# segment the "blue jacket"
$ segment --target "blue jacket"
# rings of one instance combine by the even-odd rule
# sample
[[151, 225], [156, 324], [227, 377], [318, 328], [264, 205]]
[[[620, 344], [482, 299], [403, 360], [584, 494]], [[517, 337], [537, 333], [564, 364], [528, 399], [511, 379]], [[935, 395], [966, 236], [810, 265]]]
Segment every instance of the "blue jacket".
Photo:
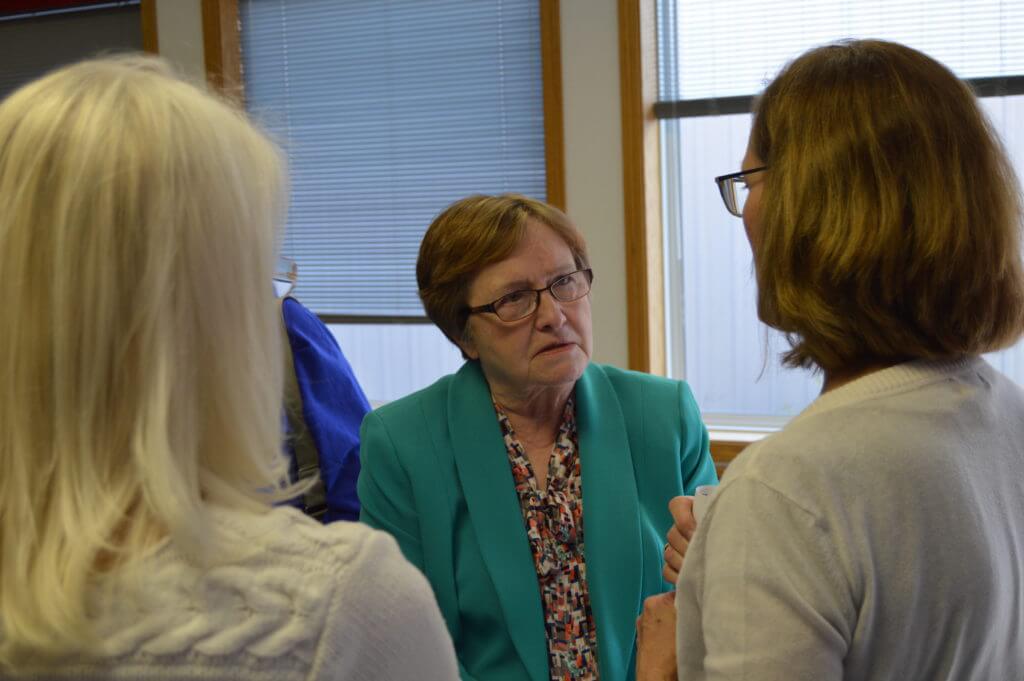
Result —
[[[318, 317], [291, 297], [282, 300], [282, 313], [292, 360], [286, 371], [292, 370], [295, 381], [290, 390], [298, 393], [299, 405], [294, 404], [294, 394], [286, 405], [289, 433], [288, 446], [302, 478], [318, 469], [323, 486], [307, 496], [306, 510], [318, 514], [321, 509], [309, 507], [327, 504], [322, 519], [326, 522], [342, 519], [357, 520], [360, 513], [356, 485], [360, 470], [359, 427], [370, 406], [334, 336]], [[303, 470], [304, 463], [314, 471]]]
[[[544, 621], [538, 582], [506, 451], [486, 380], [476, 362], [467, 362], [459, 371], [414, 394], [375, 410], [365, 418], [361, 432], [363, 467], [358, 486], [364, 522], [393, 534], [408, 559], [423, 571], [432, 586], [456, 647], [463, 679], [486, 681], [549, 681]], [[635, 622], [646, 597], [672, 588], [661, 577], [665, 536], [672, 523], [666, 504], [673, 497], [717, 481], [707, 433], [686, 383], [591, 363], [575, 386], [576, 413], [582, 480], [586, 568], [591, 605], [597, 628], [600, 677], [612, 681], [634, 678]]]

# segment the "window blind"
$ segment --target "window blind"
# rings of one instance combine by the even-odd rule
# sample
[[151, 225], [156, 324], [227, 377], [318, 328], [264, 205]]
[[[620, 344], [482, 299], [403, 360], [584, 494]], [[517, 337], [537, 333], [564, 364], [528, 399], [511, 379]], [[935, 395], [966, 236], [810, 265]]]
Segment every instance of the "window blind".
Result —
[[290, 164], [291, 198], [282, 252], [298, 261], [297, 297], [318, 314], [334, 317], [422, 319], [423, 313], [415, 285], [415, 262], [421, 237], [434, 216], [454, 200], [473, 193], [519, 192], [544, 199], [546, 183], [538, 2], [531, 0], [244, 0], [239, 4], [247, 108], [282, 145]]
[[1024, 75], [1024, 4], [1018, 0], [852, 0], [777, 2], [758, 0], [734, 0], [724, 3], [709, 3], [704, 0], [662, 0], [659, 4], [659, 100], [707, 99], [757, 94], [774, 77], [780, 67], [809, 48], [847, 37], [885, 39], [910, 45], [947, 65], [962, 79]]

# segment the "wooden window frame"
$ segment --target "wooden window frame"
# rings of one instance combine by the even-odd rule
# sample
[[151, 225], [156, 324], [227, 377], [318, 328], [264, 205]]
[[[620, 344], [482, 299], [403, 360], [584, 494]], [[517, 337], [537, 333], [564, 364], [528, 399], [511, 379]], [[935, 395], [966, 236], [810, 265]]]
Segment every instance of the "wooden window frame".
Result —
[[242, 64], [240, 38], [240, 22], [238, 6], [238, 0], [201, 0], [201, 10], [203, 33], [204, 59], [207, 83], [211, 88], [236, 101], [240, 106], [244, 104], [244, 84], [242, 78]]
[[664, 287], [663, 236], [661, 209], [659, 127], [653, 108], [657, 97], [656, 0], [618, 0], [618, 12], [625, 238], [629, 369], [662, 375], [667, 372]]
[[[665, 284], [664, 242], [661, 206], [660, 127], [655, 112], [657, 97], [657, 47], [656, 0], [618, 0], [618, 11], [625, 227], [629, 349], [629, 367], [635, 370], [665, 375], [667, 368], [664, 288]], [[712, 434], [711, 452], [720, 477], [727, 466], [750, 442], [744, 439]]]
[[566, 207], [562, 74], [560, 18], [560, 0], [538, 0], [540, 8], [540, 26], [545, 150], [547, 202], [564, 211]]
[[156, 8], [156, 0], [141, 0], [140, 4], [141, 24], [143, 50], [148, 53], [153, 54], [159, 54], [159, 47]]

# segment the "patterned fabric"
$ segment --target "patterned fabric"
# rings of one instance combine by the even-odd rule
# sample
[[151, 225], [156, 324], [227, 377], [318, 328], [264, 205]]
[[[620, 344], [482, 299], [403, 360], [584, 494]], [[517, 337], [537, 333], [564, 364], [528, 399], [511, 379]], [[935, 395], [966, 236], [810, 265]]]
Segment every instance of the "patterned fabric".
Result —
[[582, 491], [574, 405], [571, 397], [566, 405], [557, 437], [551, 453], [546, 489], [541, 491], [525, 451], [516, 437], [509, 419], [499, 405], [494, 405], [501, 426], [540, 586], [549, 654], [550, 680], [555, 681], [598, 680], [597, 638], [587, 585], [584, 552]]

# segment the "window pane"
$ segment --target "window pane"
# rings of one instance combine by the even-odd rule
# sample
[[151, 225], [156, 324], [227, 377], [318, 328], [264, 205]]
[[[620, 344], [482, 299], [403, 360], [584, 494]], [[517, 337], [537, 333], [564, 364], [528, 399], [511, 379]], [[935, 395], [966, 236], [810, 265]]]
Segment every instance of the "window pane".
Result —
[[741, 220], [727, 213], [712, 177], [738, 170], [745, 150], [751, 115], [687, 118], [662, 122], [665, 167], [666, 225], [668, 232], [667, 264], [669, 272], [667, 297], [670, 375], [687, 379], [710, 426], [778, 426], [781, 418], [797, 414], [820, 391], [820, 378], [806, 371], [784, 370], [779, 367], [778, 353], [788, 347], [778, 333], [770, 332], [757, 319], [752, 257]]
[[[981, 100], [984, 108], [999, 133], [1012, 160], [1019, 179], [1024, 177], [1024, 95], [1011, 97], [997, 98], [986, 98]], [[1020, 383], [1024, 384], [1024, 340], [1012, 348], [985, 356], [986, 359], [996, 367]]]
[[[740, 169], [750, 125], [750, 114], [671, 119], [662, 122], [663, 197], [665, 202], [669, 364], [672, 375], [688, 379], [710, 425], [776, 426], [811, 402], [820, 389], [821, 378], [806, 371], [780, 369], [778, 354], [789, 347], [783, 338], [757, 321], [752, 259], [740, 219], [727, 214], [712, 177]], [[1024, 74], [1024, 43], [1015, 38], [1024, 27], [1024, 3], [934, 3], [892, 2], [773, 3], [750, 0], [724, 4], [683, 0], [660, 3], [659, 27], [664, 31], [671, 27], [677, 32], [659, 39], [663, 100], [757, 94], [788, 60], [814, 46], [843, 37], [883, 37], [910, 44], [944, 61], [963, 78]], [[1024, 172], [1024, 95], [981, 100], [1021, 176]], [[1024, 347], [1024, 342], [987, 358], [1014, 379], [1024, 384]]]
[[760, 91], [782, 65], [811, 47], [847, 37], [880, 38], [908, 44], [947, 64], [961, 79], [1024, 74], [1024, 3], [995, 0], [842, 0], [805, 2], [767, 2], [763, 0], [734, 0], [714, 3], [703, 0], [662, 1], [663, 29], [674, 32], [665, 59], [674, 62], [662, 68], [661, 100], [694, 99], [753, 94]]
[[464, 363], [459, 350], [432, 324], [355, 324], [337, 325], [331, 324], [330, 328], [342, 349], [371, 404], [375, 406], [403, 397], [430, 384], [445, 374], [454, 373]]

